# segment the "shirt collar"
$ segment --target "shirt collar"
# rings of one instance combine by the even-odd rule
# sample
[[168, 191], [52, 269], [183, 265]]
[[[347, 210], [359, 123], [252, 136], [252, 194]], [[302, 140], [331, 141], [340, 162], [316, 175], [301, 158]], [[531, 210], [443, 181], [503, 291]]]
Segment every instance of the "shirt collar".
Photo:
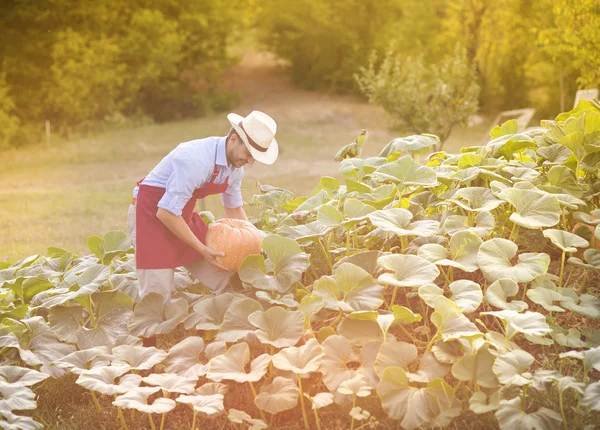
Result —
[[226, 136], [222, 137], [220, 137], [217, 142], [216, 151], [216, 164], [222, 166], [226, 167], [228, 166], [226, 150]]

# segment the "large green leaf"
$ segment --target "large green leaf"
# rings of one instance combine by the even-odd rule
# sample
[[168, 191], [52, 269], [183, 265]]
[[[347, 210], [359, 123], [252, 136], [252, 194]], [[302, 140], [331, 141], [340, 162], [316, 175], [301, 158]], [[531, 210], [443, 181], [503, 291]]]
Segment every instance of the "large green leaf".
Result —
[[109, 291], [96, 293], [87, 298], [92, 305], [94, 318], [90, 318], [89, 311], [79, 307], [56, 306], [49, 313], [49, 321], [53, 330], [59, 338], [69, 342], [76, 342], [79, 347], [83, 349], [105, 345], [113, 346], [120, 336], [129, 334], [127, 325], [133, 313], [131, 309], [132, 303], [128, 295], [120, 291]]
[[253, 285], [253, 287], [264, 290], [277, 291], [281, 293], [286, 293], [294, 283], [300, 280], [303, 272], [309, 267], [309, 256], [301, 250], [300, 246], [294, 240], [275, 235], [269, 235], [263, 240], [262, 247], [268, 258], [265, 260], [263, 256], [257, 255], [246, 258], [242, 263], [239, 269], [239, 276], [242, 281]]
[[432, 186], [437, 183], [437, 177], [435, 171], [431, 168], [419, 164], [409, 156], [404, 156], [393, 162], [385, 164], [380, 167], [373, 173], [373, 177], [380, 181], [392, 181], [399, 184], [400, 188], [410, 185]]
[[400, 425], [405, 429], [410, 430], [414, 429], [428, 422], [433, 417], [430, 412], [428, 403], [427, 390], [415, 388], [410, 386], [405, 370], [400, 367], [394, 366], [386, 368], [383, 372], [382, 377], [377, 387], [377, 393], [381, 401], [383, 407], [387, 414], [392, 418], [400, 421]]
[[386, 232], [395, 234], [399, 236], [428, 236], [437, 233], [439, 226], [439, 222], [432, 220], [422, 220], [411, 222], [413, 216], [411, 212], [405, 209], [399, 208], [393, 208], [391, 209], [384, 209], [370, 213], [368, 216], [372, 224]]
[[498, 387], [499, 382], [496, 376], [492, 371], [492, 367], [494, 363], [495, 358], [487, 348], [481, 348], [474, 354], [466, 355], [460, 358], [452, 367], [452, 373], [455, 378], [462, 381], [473, 381], [483, 388], [493, 388]]
[[450, 266], [455, 267], [467, 272], [472, 272], [479, 269], [477, 260], [479, 248], [483, 242], [481, 238], [475, 233], [467, 231], [462, 231], [451, 237], [449, 244], [449, 251], [443, 246], [436, 244], [426, 244], [420, 247], [417, 255], [437, 265]]
[[528, 304], [525, 302], [517, 300], [509, 300], [509, 298], [517, 296], [519, 292], [519, 284], [512, 279], [504, 278], [495, 281], [490, 285], [486, 291], [484, 299], [489, 304], [497, 308], [514, 310], [519, 312], [528, 308]]
[[495, 227], [495, 218], [489, 211], [478, 211], [473, 223], [470, 222], [468, 216], [458, 215], [451, 215], [447, 217], [443, 225], [444, 231], [451, 236], [464, 231], [472, 232], [482, 238], [486, 238], [490, 236]]
[[323, 276], [314, 283], [313, 288], [313, 294], [322, 297], [327, 308], [334, 310], [340, 310], [347, 312], [376, 309], [383, 303], [383, 288], [377, 284], [370, 274], [358, 266], [351, 263], [343, 263], [336, 270], [333, 276]]
[[426, 134], [419, 135], [415, 135], [394, 139], [387, 144], [385, 146], [379, 154], [379, 157], [385, 157], [389, 160], [397, 159], [398, 155], [404, 153], [423, 154], [436, 145], [439, 144], [439, 139], [437, 136]]
[[195, 412], [199, 412], [208, 416], [219, 415], [224, 411], [224, 394], [212, 394], [210, 395], [184, 395], [178, 396], [175, 400], [178, 402], [191, 405]]
[[302, 335], [304, 326], [304, 316], [302, 312], [288, 310], [278, 306], [274, 306], [265, 311], [260, 310], [252, 313], [248, 317], [248, 322], [258, 329], [255, 331], [258, 338], [262, 343], [272, 345], [277, 348], [296, 345]]
[[297, 405], [299, 393], [299, 389], [294, 382], [289, 379], [283, 377], [277, 376], [269, 383], [265, 384], [261, 387], [260, 392], [256, 397], [254, 401], [258, 408], [271, 414], [275, 414], [293, 408]]
[[281, 370], [294, 372], [296, 374], [302, 375], [317, 371], [325, 354], [322, 346], [318, 343], [316, 339], [312, 338], [303, 345], [299, 347], [288, 347], [283, 349], [272, 357], [273, 365], [277, 368]]
[[14, 386], [21, 386], [25, 387], [32, 386], [48, 378], [49, 375], [36, 371], [36, 370], [23, 367], [8, 365], [0, 365], [0, 377], [8, 383]]
[[564, 252], [576, 252], [578, 248], [586, 248], [590, 245], [588, 241], [575, 234], [561, 230], [553, 229], [548, 229], [543, 231], [543, 235], [547, 238], [557, 247]]
[[154, 373], [147, 376], [143, 377], [142, 381], [149, 385], [158, 387], [164, 392], [175, 393], [188, 394], [193, 392], [197, 381], [197, 377], [188, 377], [172, 373], [164, 373], [158, 374]]
[[399, 420], [402, 427], [407, 430], [411, 430], [424, 425], [432, 425], [443, 427], [449, 425], [452, 418], [460, 414], [460, 404], [454, 397], [454, 391], [446, 382], [439, 378], [430, 381], [425, 388], [416, 388], [409, 385], [409, 380], [405, 371], [400, 367], [393, 366], [385, 369], [377, 388], [377, 393], [386, 412], [391, 418]]
[[497, 195], [515, 207], [515, 211], [510, 216], [511, 221], [522, 227], [533, 229], [538, 229], [544, 227], [551, 227], [557, 224], [560, 220], [561, 209], [559, 201], [556, 196], [541, 191], [524, 189], [511, 188], [507, 188]]
[[543, 407], [539, 408], [536, 412], [528, 413], [522, 409], [521, 402], [521, 398], [518, 396], [510, 400], [501, 400], [499, 407], [495, 414], [501, 429], [502, 430], [529, 430], [533, 429], [540, 430], [554, 430], [559, 429], [562, 419], [559, 413], [550, 409]]
[[518, 255], [518, 263], [514, 265], [510, 262], [517, 254], [518, 246], [509, 240], [500, 238], [495, 238], [485, 242], [480, 246], [478, 256], [478, 264], [488, 281], [493, 282], [499, 279], [506, 278], [511, 278], [518, 282], [528, 282], [534, 279], [535, 277], [546, 273], [550, 263], [550, 258], [547, 254], [541, 253], [523, 253]]
[[[169, 349], [165, 364], [165, 370], [170, 373], [175, 373], [184, 376], [193, 376], [197, 377], [205, 375], [208, 369], [207, 365], [202, 363], [202, 354], [204, 351], [204, 342], [201, 337], [193, 336], [184, 339]], [[222, 343], [224, 349], [224, 343]]]
[[213, 297], [207, 296], [194, 304], [193, 311], [185, 320], [185, 325], [186, 329], [194, 328], [198, 330], [219, 330], [222, 324], [226, 313], [231, 304], [238, 299], [229, 293], [224, 293]]
[[598, 411], [600, 410], [600, 382], [596, 382], [587, 386], [585, 390], [583, 399], [581, 401], [582, 406], [591, 410]]
[[533, 356], [525, 351], [521, 350], [516, 350], [504, 354], [497, 357], [492, 367], [493, 372], [497, 376], [500, 383], [506, 385], [528, 385], [531, 383], [532, 375], [528, 370], [535, 360]]
[[8, 412], [18, 410], [31, 410], [36, 409], [37, 405], [35, 399], [35, 393], [30, 388], [20, 385], [10, 384], [0, 380], [0, 411], [3, 416], [6, 410]]
[[593, 295], [589, 294], [583, 294], [579, 295], [576, 291], [571, 288], [559, 288], [558, 291], [564, 297], [561, 303], [561, 306], [576, 313], [595, 319], [600, 318], [600, 299]]
[[488, 397], [483, 391], [479, 391], [474, 393], [469, 400], [469, 406], [471, 411], [477, 414], [483, 414], [494, 411], [498, 409], [501, 396], [500, 391], [496, 391]]
[[552, 331], [548, 325], [545, 316], [536, 312], [531, 312], [519, 313], [513, 310], [508, 310], [486, 312], [482, 312], [481, 315], [492, 315], [503, 320], [507, 326], [506, 335], [510, 338], [517, 333], [522, 333], [526, 335], [537, 336], [544, 336]]
[[250, 350], [246, 341], [232, 345], [224, 354], [212, 358], [209, 363], [209, 368], [206, 377], [214, 381], [219, 382], [224, 379], [235, 381], [239, 383], [250, 382], [255, 382], [261, 379], [266, 373], [267, 367], [271, 361], [271, 356], [267, 354], [263, 354], [255, 358], [252, 362], [250, 368], [250, 372], [246, 372], [246, 367], [250, 360]]
[[162, 414], [166, 413], [175, 408], [176, 404], [174, 400], [162, 397], [155, 399], [152, 403], [148, 403], [149, 397], [160, 390], [158, 387], [137, 387], [117, 397], [112, 403], [113, 404], [121, 408], [135, 409], [141, 412], [151, 414], [151, 413]]
[[[529, 299], [533, 302], [541, 306], [549, 312], [564, 312], [565, 310], [559, 306], [552, 304], [556, 301], [561, 301], [566, 298], [561, 294], [552, 289], [541, 287], [536, 287], [538, 288], [528, 289], [526, 293]], [[518, 311], [520, 309], [514, 309]]]
[[[463, 313], [470, 313], [477, 309], [483, 299], [483, 294], [480, 285], [470, 280], [459, 280], [451, 283], [449, 287], [452, 294], [451, 300], [460, 308]], [[433, 308], [438, 297], [443, 296], [444, 291], [436, 285], [431, 283], [420, 286], [418, 292], [420, 298], [429, 306]]]
[[385, 273], [379, 276], [377, 280], [380, 284], [391, 285], [397, 287], [413, 287], [422, 285], [429, 282], [433, 282], [440, 274], [439, 270], [435, 265], [420, 257], [412, 255], [393, 254], [382, 256], [378, 259], [378, 265], [383, 268], [394, 273]]
[[352, 344], [345, 337], [338, 335], [332, 335], [323, 341], [322, 346], [323, 355], [320, 362], [319, 371], [322, 375], [323, 382], [330, 392], [336, 392], [341, 383], [351, 377], [352, 373], [349, 366], [351, 362], [358, 360], [353, 351]]
[[225, 314], [221, 327], [217, 336], [217, 341], [235, 342], [245, 337], [250, 334], [255, 335], [255, 328], [248, 320], [249, 315], [257, 311], [262, 311], [263, 309], [261, 305], [258, 301], [249, 298], [236, 301], [230, 306]]
[[469, 338], [482, 336], [482, 334], [472, 322], [468, 318], [464, 316], [460, 308], [451, 300], [442, 295], [435, 300], [434, 305], [435, 312], [431, 315], [430, 319], [437, 328], [442, 340], [447, 341], [467, 337]]
[[5, 409], [2, 413], [2, 418], [0, 418], [0, 427], [6, 430], [40, 430], [44, 428], [44, 425], [36, 421], [30, 417], [26, 416], [17, 415]]
[[368, 175], [372, 174], [378, 167], [387, 163], [387, 159], [383, 157], [372, 157], [364, 159], [344, 159], [340, 165], [339, 171], [342, 175], [347, 176], [354, 177], [361, 181]]
[[75, 348], [71, 345], [60, 342], [43, 318], [39, 316], [35, 316], [21, 321], [26, 329], [23, 332], [18, 338], [12, 333], [0, 338], [2, 346], [13, 347], [17, 349], [22, 360], [27, 364], [31, 366], [41, 366], [40, 371], [54, 377], [61, 377], [65, 372], [63, 369], [50, 365], [55, 361], [74, 352]]
[[459, 188], [448, 201], [452, 202], [464, 209], [468, 211], [474, 211], [479, 212], [484, 211], [489, 212], [496, 208], [503, 203], [502, 200], [497, 199], [488, 188], [480, 187], [470, 187], [466, 188]]
[[19, 300], [21, 304], [29, 303], [33, 297], [42, 292], [54, 289], [56, 286], [46, 276], [40, 275], [35, 276], [19, 276], [15, 278], [6, 280], [0, 287], [9, 289], [13, 291], [15, 298]]
[[109, 350], [106, 346], [99, 346], [97, 347], [73, 352], [70, 354], [55, 361], [54, 365], [79, 375], [84, 371], [99, 367], [108, 366], [112, 359]]
[[134, 370], [147, 370], [151, 369], [156, 365], [164, 361], [168, 354], [167, 352], [153, 347], [149, 347], [129, 345], [121, 345], [112, 349], [112, 355], [114, 356], [113, 365], [127, 365]]
[[105, 366], [83, 371], [79, 376], [76, 382], [79, 385], [89, 390], [98, 392], [107, 395], [112, 395], [125, 393], [139, 386], [142, 380], [140, 375], [126, 373], [131, 369], [126, 365], [113, 365], [111, 366]]
[[414, 345], [404, 342], [390, 341], [381, 344], [374, 365], [374, 369], [378, 377], [382, 376], [385, 369], [392, 366], [399, 366], [408, 372], [408, 366], [417, 359], [418, 355], [417, 349]]
[[170, 333], [178, 324], [184, 320], [188, 313], [188, 304], [186, 300], [182, 298], [170, 300], [165, 307], [164, 298], [161, 294], [151, 292], [143, 297], [141, 301], [135, 305], [133, 315], [128, 324], [128, 329], [133, 335], [145, 337], [149, 337], [158, 334]]

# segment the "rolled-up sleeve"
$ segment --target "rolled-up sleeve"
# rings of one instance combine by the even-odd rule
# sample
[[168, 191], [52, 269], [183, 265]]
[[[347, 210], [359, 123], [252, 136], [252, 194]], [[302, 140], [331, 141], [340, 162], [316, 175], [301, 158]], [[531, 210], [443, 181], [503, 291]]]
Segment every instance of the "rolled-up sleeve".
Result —
[[221, 194], [221, 198], [223, 206], [227, 208], [237, 208], [243, 206], [243, 201], [241, 193], [241, 185], [244, 174], [243, 168], [240, 168], [238, 171], [231, 175], [228, 184], [226, 191]]
[[203, 179], [205, 168], [197, 160], [190, 157], [182, 156], [175, 156], [172, 161], [172, 172], [167, 182], [165, 193], [156, 206], [172, 213], [177, 216], [181, 216], [183, 208], [190, 199], [195, 189], [198, 188]]

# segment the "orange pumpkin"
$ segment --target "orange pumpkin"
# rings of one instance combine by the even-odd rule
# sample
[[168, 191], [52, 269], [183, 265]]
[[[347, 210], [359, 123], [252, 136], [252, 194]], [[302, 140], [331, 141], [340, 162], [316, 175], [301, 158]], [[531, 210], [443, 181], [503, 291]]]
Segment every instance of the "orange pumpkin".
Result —
[[206, 245], [213, 249], [224, 253], [225, 257], [217, 257], [217, 261], [231, 271], [236, 272], [242, 262], [248, 255], [261, 253], [261, 247], [262, 239], [259, 231], [254, 225], [247, 221], [238, 219], [230, 219], [226, 218], [217, 221], [210, 226], [206, 236]]

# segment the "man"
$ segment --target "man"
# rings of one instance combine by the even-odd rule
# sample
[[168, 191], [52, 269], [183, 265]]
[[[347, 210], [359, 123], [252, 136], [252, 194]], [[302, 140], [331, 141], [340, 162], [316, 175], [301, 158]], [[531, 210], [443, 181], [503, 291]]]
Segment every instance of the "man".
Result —
[[212, 137], [181, 143], [166, 156], [160, 162], [134, 189], [134, 199], [129, 208], [128, 221], [129, 233], [136, 250], [136, 273], [140, 285], [139, 300], [152, 291], [161, 294], [167, 302], [171, 297], [175, 268], [182, 266], [189, 270], [192, 277], [218, 293], [226, 288], [231, 273], [216, 261], [216, 257], [224, 255], [204, 245], [207, 227], [198, 213], [194, 211], [197, 200], [213, 194], [220, 194], [226, 218], [248, 219], [242, 206], [241, 184], [244, 173], [243, 166], [258, 161], [265, 164], [273, 164], [278, 157], [278, 145], [275, 139], [276, 123], [272, 118], [260, 111], [253, 111], [245, 118], [231, 112], [227, 117], [232, 127], [226, 137]]

